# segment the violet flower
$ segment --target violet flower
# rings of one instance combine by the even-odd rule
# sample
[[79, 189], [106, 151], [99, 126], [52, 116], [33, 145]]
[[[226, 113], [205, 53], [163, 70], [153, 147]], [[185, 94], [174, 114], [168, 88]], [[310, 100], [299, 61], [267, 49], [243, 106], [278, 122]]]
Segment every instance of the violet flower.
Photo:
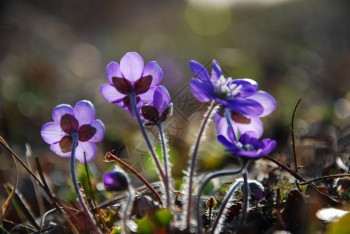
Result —
[[53, 152], [62, 157], [70, 157], [71, 155], [73, 140], [74, 135], [78, 137], [78, 143], [76, 149], [76, 157], [80, 162], [84, 162], [84, 153], [86, 156], [86, 161], [91, 161], [97, 153], [97, 149], [95, 143], [100, 141], [104, 138], [105, 128], [101, 120], [95, 120], [95, 109], [90, 101], [83, 100], [78, 102], [77, 102], [74, 108], [66, 104], [62, 104], [55, 107], [52, 112], [52, 117], [54, 121], [44, 124], [41, 130], [41, 136], [45, 142], [51, 145], [50, 148]]
[[266, 155], [270, 153], [276, 146], [276, 141], [266, 138], [260, 141], [255, 132], [250, 131], [245, 133], [241, 135], [238, 141], [236, 142], [231, 128], [227, 128], [228, 133], [226, 136], [222, 135], [218, 135], [217, 138], [220, 142], [222, 144], [226, 147], [236, 155], [240, 157], [251, 159], [256, 159]]
[[[268, 92], [258, 90], [252, 95], [247, 98], [257, 101], [263, 108], [263, 112], [257, 116], [246, 115], [239, 113], [233, 110], [230, 110], [229, 117], [230, 125], [232, 126], [235, 134], [242, 133], [250, 131], [254, 131], [259, 139], [262, 135], [264, 129], [263, 122], [259, 119], [268, 115], [275, 110], [276, 106], [276, 102], [274, 98]], [[217, 129], [219, 134], [225, 134], [225, 132], [221, 132], [222, 129], [227, 129], [228, 124], [228, 120], [225, 115], [225, 107], [222, 107], [217, 113], [214, 117], [216, 123]]]
[[156, 124], [164, 122], [167, 119], [171, 116], [172, 112], [172, 105], [171, 101], [170, 96], [167, 90], [164, 86], [160, 85], [161, 86], [158, 86], [154, 92], [153, 98], [152, 102], [142, 106], [141, 108], [141, 112], [145, 122], [148, 124]]
[[155, 61], [151, 61], [144, 66], [144, 61], [140, 55], [136, 52], [127, 52], [121, 59], [119, 64], [113, 61], [107, 65], [106, 75], [109, 82], [100, 86], [100, 93], [105, 100], [111, 103], [119, 105], [124, 109], [128, 109], [134, 117], [133, 110], [131, 106], [131, 95], [135, 95], [139, 107], [144, 103], [151, 102], [152, 100], [155, 87], [162, 79], [163, 74], [161, 69]]
[[213, 100], [218, 103], [223, 105], [241, 114], [252, 116], [258, 116], [262, 114], [264, 110], [262, 105], [258, 101], [248, 98], [256, 92], [257, 88], [257, 83], [250, 79], [239, 79], [225, 78], [217, 61], [213, 59], [212, 71], [210, 76], [205, 67], [196, 61], [192, 60], [189, 65], [192, 71], [195, 73], [196, 77], [191, 80], [190, 85], [191, 91], [198, 101], [203, 102], [208, 102]]

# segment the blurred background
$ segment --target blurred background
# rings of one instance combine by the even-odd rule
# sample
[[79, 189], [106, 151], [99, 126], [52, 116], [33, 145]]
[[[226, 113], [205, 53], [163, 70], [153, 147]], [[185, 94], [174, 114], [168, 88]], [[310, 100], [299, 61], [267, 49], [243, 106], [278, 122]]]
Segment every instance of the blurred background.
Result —
[[[112, 60], [119, 62], [121, 57], [128, 51], [138, 51], [146, 62], [156, 59], [164, 73], [162, 84], [168, 88], [174, 102], [174, 115], [165, 125], [168, 136], [174, 177], [180, 178], [206, 106], [197, 102], [191, 95], [188, 84], [193, 75], [188, 66], [189, 60], [193, 59], [209, 66], [213, 58], [218, 60], [227, 74], [234, 78], [251, 78], [259, 81], [259, 88], [270, 93], [276, 98], [278, 105], [276, 111], [264, 119], [265, 127], [264, 136], [278, 140], [278, 147], [275, 151], [275, 156], [290, 155], [290, 124], [294, 107], [300, 96], [302, 101], [297, 111], [296, 132], [299, 141], [303, 135], [315, 140], [322, 136], [330, 137], [330, 153], [325, 153], [327, 160], [334, 161], [335, 154], [339, 151], [337, 143], [347, 132], [350, 114], [350, 2], [346, 0], [249, 0], [138, 1], [134, 0], [95, 1], [91, 0], [77, 1], [47, 1], [1, 0], [0, 5], [0, 134], [19, 156], [25, 159], [26, 143], [30, 145], [34, 156], [39, 157], [45, 172], [62, 198], [69, 192], [69, 160], [54, 155], [39, 134], [42, 124], [52, 121], [51, 112], [55, 106], [62, 103], [73, 105], [82, 98], [94, 102], [97, 117], [104, 122], [107, 130], [105, 139], [98, 144], [99, 150], [97, 157], [89, 165], [97, 181], [101, 179], [101, 174], [112, 167], [113, 163], [103, 162], [105, 152], [113, 151], [152, 181], [157, 180], [137, 125], [127, 112], [103, 100], [99, 92], [99, 86], [107, 81], [105, 74], [106, 65]], [[200, 154], [200, 168], [208, 170], [222, 167], [229, 160], [224, 153], [224, 148], [215, 141], [215, 129], [212, 125]], [[1, 147], [0, 180], [1, 184], [14, 181], [13, 163], [8, 153]], [[149, 129], [151, 137], [157, 142], [158, 137], [155, 129]], [[22, 177], [29, 175], [21, 169]], [[307, 154], [315, 154], [307, 150]]]

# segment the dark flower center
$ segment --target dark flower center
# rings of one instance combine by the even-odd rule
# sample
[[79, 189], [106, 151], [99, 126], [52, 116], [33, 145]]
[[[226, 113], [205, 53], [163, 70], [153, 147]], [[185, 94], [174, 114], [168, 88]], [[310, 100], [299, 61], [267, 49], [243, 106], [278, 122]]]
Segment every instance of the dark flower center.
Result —
[[71, 151], [72, 150], [73, 140], [72, 135], [75, 133], [79, 134], [78, 135], [78, 140], [82, 142], [85, 142], [91, 139], [95, 134], [97, 130], [96, 128], [90, 125], [86, 124], [79, 127], [79, 123], [77, 119], [73, 116], [70, 114], [64, 114], [61, 118], [60, 123], [61, 129], [66, 133], [70, 135], [62, 137], [59, 143], [59, 145], [63, 153], [66, 153]]
[[150, 75], [139, 78], [133, 85], [129, 80], [128, 80], [124, 78], [114, 77], [112, 78], [112, 82], [114, 86], [120, 93], [128, 95], [132, 92], [134, 92], [137, 94], [135, 95], [142, 94], [148, 91], [152, 82], [152, 76]]

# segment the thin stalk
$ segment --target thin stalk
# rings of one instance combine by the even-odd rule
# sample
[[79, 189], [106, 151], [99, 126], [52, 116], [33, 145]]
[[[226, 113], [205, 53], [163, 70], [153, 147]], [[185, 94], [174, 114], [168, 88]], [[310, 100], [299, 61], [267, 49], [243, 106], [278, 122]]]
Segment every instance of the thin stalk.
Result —
[[166, 186], [165, 177], [164, 173], [161, 167], [160, 163], [156, 154], [154, 150], [151, 142], [146, 131], [140, 116], [140, 114], [137, 108], [136, 99], [136, 95], [133, 93], [131, 93], [130, 96], [132, 107], [138, 123], [142, 134], [145, 140], [149, 150], [152, 156], [158, 170], [158, 172], [164, 184], [164, 186]]
[[134, 191], [132, 187], [130, 185], [128, 188], [128, 192], [129, 194], [127, 203], [123, 211], [123, 224], [125, 233], [127, 233], [127, 234], [131, 233], [128, 228], [127, 224], [127, 220], [129, 215], [129, 211], [131, 208], [132, 203], [134, 195]]
[[76, 148], [78, 141], [78, 133], [71, 133], [72, 141], [71, 161], [71, 170], [72, 180], [76, 195], [77, 195], [80, 205], [83, 209], [86, 217], [96, 233], [101, 233], [99, 229], [97, 227], [92, 215], [89, 210], [82, 196], [78, 183], [75, 170], [75, 154]]
[[223, 201], [217, 214], [217, 217], [214, 222], [212, 226], [211, 233], [214, 233], [217, 227], [217, 226], [220, 222], [221, 215], [222, 215], [225, 209], [227, 204], [231, 197], [233, 193], [243, 182], [241, 179], [239, 179], [231, 186]]
[[162, 148], [163, 159], [164, 163], [165, 177], [165, 183], [166, 201], [166, 206], [169, 210], [170, 208], [170, 190], [169, 173], [168, 156], [166, 147], [166, 143], [163, 129], [162, 124], [163, 123], [157, 123], [157, 126], [159, 131]]
[[203, 233], [202, 221], [200, 209], [200, 202], [201, 194], [203, 193], [204, 189], [209, 182], [213, 179], [218, 177], [232, 175], [240, 173], [243, 169], [243, 165], [241, 160], [239, 160], [240, 164], [240, 166], [238, 169], [234, 170], [224, 170], [216, 172], [214, 172], [206, 176], [200, 186], [198, 190], [197, 196], [196, 211], [197, 219], [198, 225], [197, 223], [198, 231], [196, 232], [200, 233]]
[[236, 141], [237, 143], [237, 137], [235, 132], [233, 128], [230, 116], [230, 111], [232, 111], [228, 108], [225, 108], [225, 117], [229, 127], [231, 128], [233, 135], [235, 143]]
[[120, 159], [116, 156], [109, 152], [105, 155], [106, 159], [113, 159], [124, 167], [129, 171], [135, 175], [148, 189], [153, 193], [158, 200], [161, 205], [163, 204], [163, 202], [160, 195], [158, 193], [148, 181], [139, 173], [134, 169], [126, 163]]
[[296, 113], [297, 108], [301, 101], [301, 99], [300, 97], [296, 104], [294, 108], [294, 109], [291, 122], [291, 135], [292, 141], [293, 153], [295, 168], [295, 172], [298, 172], [298, 167], [296, 154], [296, 150], [294, 130], [294, 121]]
[[188, 186], [188, 190], [187, 194], [188, 198], [187, 204], [186, 229], [189, 230], [190, 228], [190, 222], [191, 212], [193, 181], [194, 171], [198, 152], [199, 146], [202, 139], [203, 133], [204, 133], [208, 123], [210, 120], [217, 106], [216, 106], [214, 101], [212, 101], [206, 114], [205, 115], [200, 127], [200, 128], [193, 150], [190, 160], [190, 170], [188, 180], [189, 178]]
[[239, 224], [239, 226], [244, 225], [246, 222], [247, 214], [249, 206], [248, 201], [248, 172], [246, 168], [243, 171], [243, 201], [242, 212]]

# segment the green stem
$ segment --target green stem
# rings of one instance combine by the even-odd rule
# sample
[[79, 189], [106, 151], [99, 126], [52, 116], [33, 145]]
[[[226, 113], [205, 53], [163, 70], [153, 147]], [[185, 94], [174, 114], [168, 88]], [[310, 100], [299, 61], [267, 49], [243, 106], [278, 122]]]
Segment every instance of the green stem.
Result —
[[136, 97], [137, 96], [133, 93], [132, 93], [128, 96], [130, 96], [132, 107], [138, 123], [142, 134], [145, 140], [149, 150], [152, 156], [158, 170], [158, 172], [164, 185], [165, 186], [166, 186], [165, 177], [164, 173], [162, 169], [157, 156], [154, 150], [151, 142], [146, 131], [140, 116], [140, 114], [137, 108]]
[[165, 175], [165, 183], [166, 201], [166, 205], [170, 210], [170, 192], [169, 173], [168, 157], [167, 153], [166, 144], [162, 123], [157, 123], [158, 128], [160, 136], [162, 148], [164, 165]]

